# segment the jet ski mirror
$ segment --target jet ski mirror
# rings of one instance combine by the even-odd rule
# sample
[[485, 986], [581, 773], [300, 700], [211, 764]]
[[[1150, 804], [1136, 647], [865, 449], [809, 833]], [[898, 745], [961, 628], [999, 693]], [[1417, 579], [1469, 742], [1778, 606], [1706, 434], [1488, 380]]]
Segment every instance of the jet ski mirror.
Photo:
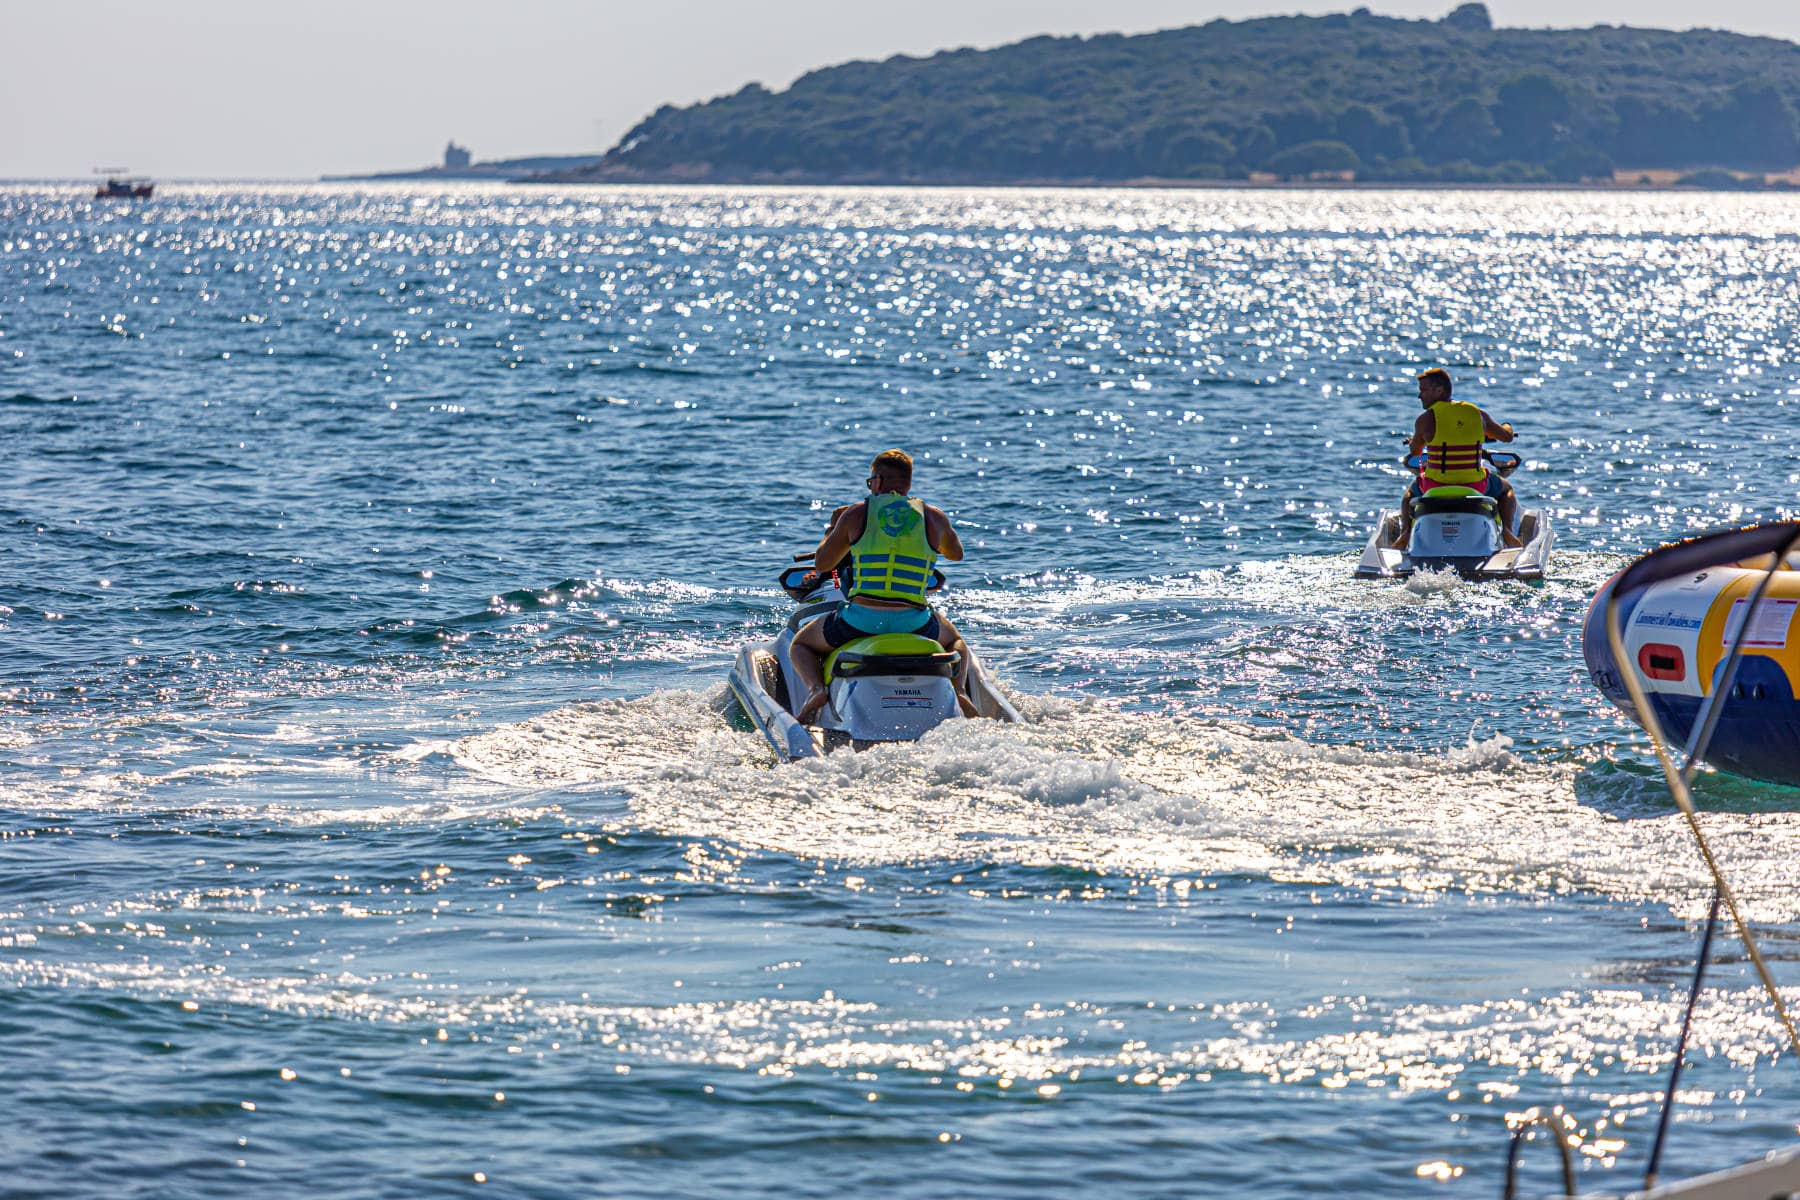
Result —
[[1486, 460], [1502, 478], [1508, 477], [1515, 472], [1522, 463], [1521, 456], [1508, 452], [1489, 452], [1483, 451], [1483, 456]]
[[777, 583], [789, 597], [797, 601], [804, 601], [817, 586], [817, 575], [811, 566], [794, 566], [783, 570], [778, 577]]

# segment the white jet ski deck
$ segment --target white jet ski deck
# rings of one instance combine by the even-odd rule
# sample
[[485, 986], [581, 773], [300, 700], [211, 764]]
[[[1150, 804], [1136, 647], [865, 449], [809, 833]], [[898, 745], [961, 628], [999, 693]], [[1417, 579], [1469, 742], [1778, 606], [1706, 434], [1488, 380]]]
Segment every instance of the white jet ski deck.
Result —
[[[812, 726], [804, 726], [794, 717], [795, 699], [804, 693], [789, 656], [793, 639], [803, 627], [832, 613], [845, 598], [832, 574], [816, 577], [809, 566], [795, 566], [782, 573], [779, 585], [799, 603], [783, 630], [770, 642], [744, 647], [729, 674], [731, 692], [753, 725], [763, 734], [782, 761], [817, 756], [846, 744], [858, 747], [879, 742], [916, 740], [946, 720], [964, 720], [951, 682], [959, 657], [917, 634], [882, 634], [856, 639], [839, 648], [825, 662], [829, 700]], [[982, 718], [1018, 722], [1020, 718], [971, 649], [967, 686], [969, 698]], [[943, 586], [942, 572], [934, 572], [933, 593]]]
[[[1533, 581], [1543, 579], [1553, 542], [1553, 532], [1543, 509], [1521, 509], [1517, 534], [1523, 545], [1517, 548], [1504, 547], [1496, 501], [1465, 487], [1438, 487], [1415, 502], [1412, 533], [1408, 545], [1400, 544], [1401, 515], [1398, 509], [1382, 509], [1353, 575], [1359, 579], [1405, 578], [1421, 570], [1454, 570], [1460, 577], [1475, 580], [1511, 579]], [[1509, 476], [1521, 462], [1517, 454], [1483, 454], [1500, 476]]]

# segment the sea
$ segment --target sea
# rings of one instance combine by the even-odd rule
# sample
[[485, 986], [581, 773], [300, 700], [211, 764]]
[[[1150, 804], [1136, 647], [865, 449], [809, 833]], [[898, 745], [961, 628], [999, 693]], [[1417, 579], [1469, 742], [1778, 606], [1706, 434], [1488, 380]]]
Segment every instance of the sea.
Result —
[[[1800, 205], [1786, 195], [1553, 191], [859, 189], [169, 184], [145, 202], [95, 201], [89, 186], [0, 186], [0, 1194], [9, 1197], [1255, 1197], [1497, 1195], [1515, 1125], [1560, 1123], [1586, 1192], [1635, 1187], [1648, 1157], [1712, 886], [1640, 734], [1589, 683], [1579, 642], [1591, 595], [1637, 553], [1698, 530], [1800, 514]], [[915, 455], [915, 493], [949, 512], [969, 552], [940, 598], [1026, 719], [952, 722], [923, 739], [783, 766], [731, 702], [724, 678], [738, 648], [771, 638], [792, 608], [774, 581], [890, 446]], [[1399, 500], [1418, 371], [1435, 365], [1518, 435], [1520, 500], [1548, 515], [1557, 542], [1542, 584], [1352, 580], [1377, 511]], [[1728, 930], [1701, 994], [1662, 1169], [1671, 1178], [1753, 1159], [1800, 1134], [1800, 1067]], [[1704, 822], [1788, 993], [1800, 1004], [1800, 792], [1706, 772], [1696, 785]], [[1520, 1146], [1521, 1194], [1561, 1193], [1556, 1149], [1545, 1135]]]

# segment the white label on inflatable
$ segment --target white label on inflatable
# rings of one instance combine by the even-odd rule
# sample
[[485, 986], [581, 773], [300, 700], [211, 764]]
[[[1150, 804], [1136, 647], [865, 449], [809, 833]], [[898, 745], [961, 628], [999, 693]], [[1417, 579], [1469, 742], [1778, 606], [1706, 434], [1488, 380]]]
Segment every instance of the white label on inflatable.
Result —
[[[1781, 649], [1788, 645], [1790, 627], [1800, 601], [1764, 598], [1758, 605], [1744, 644], [1746, 648]], [[1735, 600], [1727, 618], [1722, 636], [1722, 645], [1727, 647], [1731, 645], [1744, 621], [1749, 602], [1748, 597]]]
[[[1719, 590], [1731, 577], [1721, 571], [1702, 576], [1657, 584], [1648, 589], [1634, 611], [1624, 639], [1630, 662], [1619, 664], [1622, 669], [1634, 669], [1647, 690], [1658, 693], [1700, 697], [1703, 693], [1698, 672], [1698, 647], [1700, 630]], [[1681, 655], [1682, 675], [1677, 679], [1648, 677], [1638, 663], [1644, 646], [1653, 644], [1675, 647]]]

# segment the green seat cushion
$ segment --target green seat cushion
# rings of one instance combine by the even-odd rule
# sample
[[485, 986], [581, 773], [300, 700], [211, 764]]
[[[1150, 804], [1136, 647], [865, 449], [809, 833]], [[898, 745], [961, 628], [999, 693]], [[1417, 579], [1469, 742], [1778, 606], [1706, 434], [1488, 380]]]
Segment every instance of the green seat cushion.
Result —
[[934, 640], [915, 633], [887, 633], [867, 636], [853, 640], [833, 650], [824, 660], [824, 680], [829, 683], [839, 654], [845, 651], [853, 651], [865, 654], [884, 655], [915, 655], [940, 653], [944, 647]]

